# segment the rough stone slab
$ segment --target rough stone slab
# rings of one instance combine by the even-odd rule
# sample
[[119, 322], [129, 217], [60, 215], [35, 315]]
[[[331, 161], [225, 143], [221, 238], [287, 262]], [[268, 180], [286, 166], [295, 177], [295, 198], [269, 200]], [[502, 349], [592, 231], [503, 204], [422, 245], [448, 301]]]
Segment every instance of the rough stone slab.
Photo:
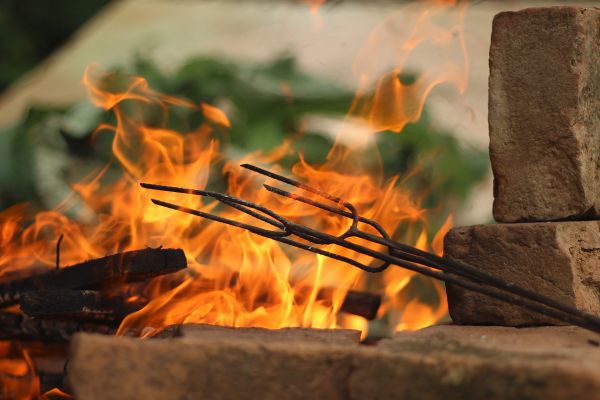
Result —
[[245, 340], [179, 338], [175, 339], [151, 340], [93, 335], [78, 335], [72, 343], [68, 370], [69, 380], [77, 399], [146, 399], [202, 399], [207, 400], [264, 399], [268, 400], [293, 399], [347, 399], [345, 384], [352, 368], [351, 358], [356, 347], [295, 341], [291, 343], [264, 343]]
[[489, 107], [490, 155], [494, 176], [494, 217], [498, 222], [542, 221], [596, 217], [600, 216], [600, 66], [600, 9], [572, 7], [529, 8], [518, 12], [503, 12], [494, 17], [490, 54]]
[[[474, 265], [484, 271], [534, 291], [595, 315], [600, 317], [600, 299], [598, 289], [600, 285], [600, 221], [571, 221], [567, 222], [550, 222], [480, 225], [453, 229], [445, 236], [444, 253], [447, 257]], [[455, 323], [471, 325], [491, 325], [524, 326], [560, 323], [557, 321], [517, 306], [448, 284], [447, 292], [450, 315]]]
[[179, 326], [179, 335], [182, 337], [203, 340], [223, 339], [232, 340], [250, 340], [265, 343], [282, 342], [286, 343], [299, 341], [341, 345], [358, 345], [360, 340], [360, 331], [348, 329], [325, 329], [299, 328], [283, 328], [274, 330], [261, 328], [237, 328], [216, 326], [207, 324], [184, 324]]
[[417, 399], [421, 400], [508, 399], [600, 399], [600, 348], [589, 343], [588, 339], [598, 340], [598, 336], [573, 327], [510, 328], [504, 327], [438, 326], [414, 332], [401, 332], [392, 339], [383, 341], [375, 352], [361, 352], [360, 367], [352, 373], [349, 389], [353, 399]]
[[398, 399], [434, 399], [463, 400], [467, 398], [495, 399], [558, 399], [573, 398], [600, 399], [600, 336], [574, 327], [522, 328], [450, 326], [430, 327], [416, 332], [404, 332], [375, 346], [339, 346], [298, 341], [261, 343], [236, 339], [204, 339], [183, 338], [155, 340], [80, 334], [72, 341], [68, 370], [70, 383], [77, 399], [228, 399], [349, 399], [353, 400]]

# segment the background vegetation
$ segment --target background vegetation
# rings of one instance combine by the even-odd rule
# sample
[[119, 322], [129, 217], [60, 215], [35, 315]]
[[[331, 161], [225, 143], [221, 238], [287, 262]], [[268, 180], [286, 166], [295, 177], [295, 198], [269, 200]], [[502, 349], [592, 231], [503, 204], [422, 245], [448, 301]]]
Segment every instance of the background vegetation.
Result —
[[[312, 115], [342, 117], [348, 110], [353, 94], [322, 79], [306, 74], [297, 67], [293, 57], [285, 56], [266, 64], [254, 65], [202, 57], [191, 59], [173, 73], [165, 73], [149, 60], [140, 57], [132, 67], [116, 69], [105, 85], [117, 85], [132, 74], [144, 76], [154, 90], [188, 99], [196, 103], [203, 102], [225, 106], [232, 125], [227, 134], [226, 154], [237, 155], [260, 149], [267, 150], [279, 144], [287, 137], [301, 132], [304, 118]], [[112, 159], [111, 138], [106, 135], [97, 136], [97, 140], [91, 140], [91, 133], [101, 122], [112, 122], [112, 113], [93, 106], [86, 100], [60, 109], [32, 106], [19, 124], [0, 133], [0, 209], [29, 200], [41, 207], [48, 207], [60, 201], [69, 192], [69, 185]], [[404, 175], [418, 166], [419, 173], [405, 183], [421, 196], [426, 207], [435, 207], [439, 220], [433, 220], [432, 228], [436, 229], [448, 213], [469, 194], [470, 190], [486, 173], [487, 158], [484, 152], [460, 144], [450, 133], [434, 128], [426, 110], [420, 122], [410, 125], [400, 134], [385, 132], [378, 135], [378, 145], [387, 176]], [[315, 128], [303, 132], [293, 146], [311, 162], [322, 162], [332, 144], [330, 136]], [[191, 131], [202, 122], [202, 113], [184, 108], [173, 108], [167, 127], [182, 132]], [[146, 125], [162, 125], [160, 113], [149, 110], [144, 116]], [[210, 182], [213, 188], [224, 189], [224, 178], [215, 174]], [[110, 174], [117, 175], [121, 173], [118, 163], [112, 163]], [[287, 84], [293, 100], [281, 89], [282, 81]], [[291, 165], [297, 161], [297, 156], [283, 160], [284, 165]]]

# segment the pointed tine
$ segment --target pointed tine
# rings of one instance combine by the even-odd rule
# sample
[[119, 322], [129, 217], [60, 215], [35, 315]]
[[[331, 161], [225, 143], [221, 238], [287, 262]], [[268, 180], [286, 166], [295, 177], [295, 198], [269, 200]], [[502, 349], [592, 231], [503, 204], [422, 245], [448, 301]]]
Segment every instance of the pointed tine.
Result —
[[184, 188], [171, 186], [154, 184], [146, 183], [140, 183], [140, 186], [147, 189], [176, 193], [190, 194], [205, 197], [210, 197], [215, 199], [225, 204], [227, 200], [243, 202], [243, 201], [227, 195], [221, 193], [210, 191], [205, 190]]
[[352, 218], [352, 214], [343, 210], [316, 201], [306, 197], [289, 192], [267, 184], [264, 184], [265, 189], [270, 192], [284, 197], [290, 198], [297, 201], [319, 208], [326, 211], [350, 218]]
[[268, 177], [282, 182], [302, 189], [337, 203], [344, 203], [342, 199], [332, 195], [326, 192], [306, 184], [267, 170], [257, 166], [250, 164], [245, 163], [240, 166], [244, 168]]
[[[275, 194], [293, 199], [313, 206], [321, 209], [350, 219], [354, 218], [353, 214], [344, 210], [337, 208], [318, 202], [306, 197], [289, 192], [267, 184], [264, 184], [265, 189]], [[378, 223], [373, 220], [360, 216], [359, 215], [358, 220], [363, 223], [371, 226], [382, 235], [384, 239], [390, 237]]]
[[[276, 237], [281, 237], [290, 235], [284, 230], [280, 229], [274, 230], [270, 230], [249, 224], [244, 223], [231, 219], [222, 217], [218, 215], [212, 214], [182, 206], [156, 199], [150, 199], [154, 204], [177, 211], [186, 213], [213, 221], [244, 229], [257, 234], [271, 238]], [[245, 210], [237, 208], [241, 211], [247, 213]]]
[[177, 193], [192, 194], [202, 196], [206, 196], [209, 192], [203, 190], [184, 188], [177, 187], [165, 185], [161, 185], [148, 183], [140, 183], [141, 187], [146, 189], [162, 191], [169, 192]]

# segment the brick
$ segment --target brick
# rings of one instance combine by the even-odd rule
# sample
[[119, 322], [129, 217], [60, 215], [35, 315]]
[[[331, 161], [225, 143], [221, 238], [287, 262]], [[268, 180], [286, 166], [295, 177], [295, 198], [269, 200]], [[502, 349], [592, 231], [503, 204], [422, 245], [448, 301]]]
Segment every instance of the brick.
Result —
[[143, 340], [132, 338], [83, 334], [78, 336], [72, 341], [68, 371], [69, 380], [77, 399], [203, 399], [207, 400], [226, 399], [343, 399], [346, 380], [351, 368], [352, 347], [309, 342], [265, 343], [258, 341], [227, 339], [173, 339]]
[[[499, 224], [471, 226], [452, 229], [445, 237], [444, 253], [447, 257], [474, 265], [484, 271], [592, 314], [600, 317], [600, 302], [598, 288], [600, 284], [600, 221], [569, 221], [556, 222]], [[455, 323], [471, 325], [485, 324], [490, 325], [525, 326], [560, 323], [557, 321], [514, 305], [452, 285], [446, 285], [450, 315]]]
[[600, 215], [600, 139], [600, 8], [550, 7], [500, 13], [494, 18], [490, 51], [489, 108], [490, 155], [494, 177], [494, 217], [498, 222], [543, 221], [587, 218]]
[[[222, 399], [249, 398], [274, 399], [284, 398], [295, 399], [305, 398], [307, 391], [317, 393], [315, 398], [332, 399], [341, 398], [344, 385], [339, 382], [351, 366], [346, 360], [350, 353], [342, 349], [358, 347], [360, 332], [355, 330], [335, 329], [282, 328], [273, 330], [261, 328], [236, 328], [199, 324], [183, 324], [166, 328], [165, 339], [148, 340], [146, 345], [136, 339], [114, 338], [103, 336], [83, 336], [72, 344], [69, 376], [79, 398], [108, 399], [144, 399], [183, 398]], [[244, 384], [238, 384], [238, 373], [245, 377]], [[98, 380], [89, 376], [99, 376]], [[121, 377], [126, 377], [121, 384]]]
[[179, 326], [179, 334], [181, 337], [197, 339], [208, 339], [247, 340], [272, 343], [277, 342], [289, 343], [298, 341], [340, 345], [358, 345], [360, 340], [360, 331], [348, 329], [318, 329], [294, 327], [294, 328], [269, 329], [249, 327], [245, 328], [237, 328], [216, 326], [207, 324], [184, 324]]
[[346, 346], [292, 340], [288, 343], [268, 340], [185, 338], [150, 340], [79, 333], [72, 343], [68, 368], [69, 380], [77, 399], [222, 399], [337, 399], [364, 400], [387, 399], [432, 399], [462, 400], [466, 398], [504, 399], [509, 398], [548, 400], [570, 398], [600, 399], [600, 349], [597, 345], [598, 335], [573, 327], [526, 328], [451, 326], [445, 325], [414, 332], [402, 332], [376, 346]]
[[600, 349], [587, 341], [591, 338], [597, 340], [597, 335], [572, 327], [509, 328], [505, 327], [436, 326], [413, 332], [400, 332], [392, 339], [383, 341], [374, 351], [362, 351], [360, 356], [355, 362], [358, 367], [351, 376], [348, 385], [352, 399], [370, 400], [381, 399], [457, 400], [472, 399], [500, 400], [505, 399], [600, 399]]

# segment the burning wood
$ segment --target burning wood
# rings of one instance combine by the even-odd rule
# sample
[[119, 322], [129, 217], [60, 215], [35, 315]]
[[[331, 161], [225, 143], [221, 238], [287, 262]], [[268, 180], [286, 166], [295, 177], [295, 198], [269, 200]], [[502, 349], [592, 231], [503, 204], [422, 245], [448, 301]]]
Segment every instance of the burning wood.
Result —
[[129, 251], [79, 263], [75, 265], [0, 284], [0, 308], [18, 303], [22, 293], [38, 290], [57, 289], [100, 289], [125, 283], [141, 281], [157, 276], [178, 271], [187, 267], [187, 261], [184, 252], [179, 249], [148, 249]]
[[[368, 320], [372, 320], [376, 318], [378, 312], [382, 301], [381, 295], [352, 290], [348, 290], [338, 311], [362, 317]], [[330, 303], [337, 289], [332, 287], [324, 287], [319, 289], [316, 296], [316, 300]], [[198, 282], [200, 287], [204, 287], [206, 291], [224, 287], [219, 285], [213, 280], [206, 278], [196, 278], [196, 282]], [[236, 271], [226, 282], [224, 286], [233, 289], [238, 281], [239, 275]], [[298, 298], [303, 298], [309, 296], [312, 289], [308, 287], [303, 290], [298, 290], [296, 294]]]
[[125, 316], [142, 308], [148, 302], [141, 299], [135, 299], [131, 300], [125, 296], [89, 290], [40, 290], [32, 292], [23, 293], [20, 302], [20, 310], [29, 317], [46, 318], [65, 318], [77, 320], [95, 320], [109, 322], [120, 322]]
[[[13, 304], [18, 298], [21, 310], [25, 315], [15, 312], [0, 312], [0, 339], [55, 342], [67, 342], [76, 332], [89, 332], [107, 334], [115, 334], [121, 321], [128, 315], [143, 308], [149, 301], [144, 298], [132, 298], [109, 289], [121, 284], [130, 283], [179, 270], [187, 266], [186, 257], [181, 249], [147, 249], [116, 254], [99, 259], [87, 261], [76, 265], [6, 283], [1, 285], [3, 305]], [[381, 296], [349, 290], [341, 306], [340, 311], [372, 319], [376, 316], [381, 302]], [[321, 288], [316, 299], [326, 301], [331, 298], [335, 289], [331, 288]], [[160, 337], [166, 337], [178, 334], [178, 327], [171, 327], [161, 331]], [[140, 330], [132, 329], [125, 334], [136, 336], [143, 334]], [[72, 288], [94, 288], [106, 290], [78, 290]], [[238, 278], [229, 279], [229, 285], [234, 285]], [[201, 277], [208, 282], [208, 288], [215, 283]]]
[[114, 334], [118, 328], [113, 324], [102, 322], [67, 320], [52, 320], [32, 318], [16, 312], [0, 312], [0, 340], [13, 340], [47, 342], [68, 342], [75, 333], [80, 332], [86, 332], [108, 334]]
[[[340, 308], [340, 311], [355, 315], [360, 316], [368, 320], [372, 320], [376, 318], [381, 302], [381, 296], [379, 295], [369, 293], [349, 290], [351, 291], [348, 291]], [[318, 295], [322, 296], [328, 296], [328, 292], [330, 292], [334, 289], [323, 288]]]
[[[93, 320], [109, 322], [118, 322], [131, 313], [139, 310], [147, 304], [148, 300], [140, 298], [132, 300], [126, 296], [89, 290], [40, 290], [21, 294], [20, 310], [29, 317], [40, 318], [68, 318], [80, 321], [85, 320]], [[371, 320], [376, 317], [381, 301], [381, 296], [364, 292], [348, 291], [341, 306], [339, 311], [359, 316]], [[322, 300], [331, 298], [334, 288], [323, 288], [318, 292], [317, 299]]]

